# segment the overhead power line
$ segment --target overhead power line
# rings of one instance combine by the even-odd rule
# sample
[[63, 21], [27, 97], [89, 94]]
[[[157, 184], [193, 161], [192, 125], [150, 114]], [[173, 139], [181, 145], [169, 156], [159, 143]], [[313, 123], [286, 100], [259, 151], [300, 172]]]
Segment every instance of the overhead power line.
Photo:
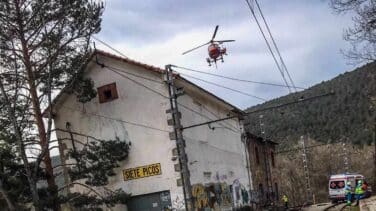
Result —
[[182, 73], [178, 73], [187, 77], [192, 78], [196, 80], [198, 80], [209, 84], [223, 88], [235, 92], [251, 97], [264, 101], [267, 101], [267, 99], [256, 96], [245, 92], [228, 87], [222, 85], [209, 81], [199, 78], [186, 74]]
[[[205, 80], [192, 76], [182, 73], [178, 73], [187, 77], [190, 77], [194, 79], [202, 81], [206, 83], [210, 84], [226, 89], [245, 95], [255, 98], [256, 98], [263, 101], [267, 101], [266, 99], [247, 93], [243, 92], [239, 90], [233, 89], [219, 84]], [[158, 83], [163, 83], [157, 80], [153, 79], [152, 79], [142, 76], [132, 73], [125, 71], [121, 69], [106, 65], [104, 66], [113, 71], [114, 71], [119, 74], [117, 71], [137, 77], [142, 78], [146, 80], [151, 81]], [[143, 84], [137, 81], [135, 81], [133, 82], [140, 84], [138, 85], [144, 86]], [[130, 77], [124, 76], [130, 80], [134, 80], [133, 79], [129, 78]], [[153, 92], [157, 92], [153, 89], [149, 89]], [[158, 92], [159, 95], [163, 95], [162, 94]], [[168, 98], [167, 96], [163, 96], [163, 97]]]
[[[149, 87], [144, 84], [133, 79], [127, 76], [126, 76], [122, 74], [127, 74], [131, 75], [135, 77], [141, 78], [145, 80], [151, 81], [157, 83], [165, 85], [164, 84], [166, 83], [157, 80], [138, 75], [138, 74], [131, 73], [122, 69], [105, 65], [104, 67], [117, 74], [147, 89], [160, 96], [164, 98], [169, 99], [168, 96], [166, 96], [163, 94]], [[180, 106], [187, 110], [200, 116], [209, 120], [211, 120], [213, 119], [209, 117], [185, 105], [180, 103], [178, 103]], [[231, 125], [230, 124], [226, 125], [219, 123], [219, 125], [236, 133], [239, 133], [238, 129]]]
[[96, 40], [112, 50], [117, 53], [126, 58], [128, 58], [127, 56], [120, 51], [116, 49], [110, 45], [106, 43], [107, 42], [101, 40], [98, 38], [94, 36], [91, 37]]
[[264, 22], [271, 39], [274, 46], [281, 62], [281, 66], [283, 67], [287, 74], [292, 85], [292, 86], [295, 90], [296, 93], [298, 87], [296, 87], [288, 70], [282, 57], [278, 47], [271, 32], [269, 25], [266, 20], [264, 16], [262, 11], [258, 2], [258, 0], [255, 0], [257, 7]]
[[250, 11], [255, 20], [262, 35], [266, 43], [268, 49], [272, 56], [275, 63], [277, 67], [277, 68], [281, 74], [282, 77], [285, 83], [288, 88], [290, 93], [291, 93], [291, 87], [288, 83], [285, 76], [284, 77], [284, 73], [278, 61], [277, 60], [275, 55], [268, 40], [267, 39], [265, 34], [257, 18], [254, 10], [249, 1], [250, 0], [245, 0]]
[[[141, 127], [155, 130], [163, 132], [170, 132], [170, 131], [154, 127], [139, 123], [133, 122], [128, 121], [112, 117], [106, 116], [107, 115], [102, 115], [94, 113], [85, 112], [84, 114], [86, 115], [99, 117], [102, 118], [108, 119], [120, 122], [125, 123], [132, 125]], [[61, 106], [64, 108], [69, 109], [67, 110], [80, 111], [81, 113], [81, 110], [73, 108], [66, 106]]]
[[[265, 85], [272, 86], [288, 88], [288, 86], [280, 84], [266, 82], [262, 82], [250, 80], [241, 79], [227, 76], [216, 74], [206, 72], [193, 69], [179, 66], [173, 65], [173, 67], [185, 70], [199, 73], [208, 75], [217, 77], [231, 80], [236, 81], [249, 83]], [[301, 87], [296, 87], [294, 88], [302, 89], [302, 90], [307, 88]]]
[[[313, 148], [329, 145], [343, 143], [340, 141], [335, 141], [337, 142], [326, 143], [318, 144], [304, 147], [307, 149], [309, 148]], [[286, 153], [290, 152], [299, 151], [303, 149], [304, 148], [297, 147], [299, 148], [292, 148], [284, 150], [278, 151], [275, 153], [278, 154]]]
[[[299, 103], [313, 100], [318, 98], [330, 96], [335, 94], [334, 92], [330, 92], [320, 95], [318, 95], [307, 98], [301, 98], [298, 100], [293, 101], [286, 103], [273, 106], [265, 107], [266, 108], [257, 109], [247, 112], [246, 112], [242, 115], [245, 115], [262, 112], [268, 110], [276, 109], [290, 105]], [[188, 126], [182, 128], [182, 130], [196, 127], [213, 123], [220, 122], [226, 120], [241, 117], [238, 115], [234, 115], [236, 116], [231, 116], [224, 118], [213, 120], [206, 122], [204, 122]]]

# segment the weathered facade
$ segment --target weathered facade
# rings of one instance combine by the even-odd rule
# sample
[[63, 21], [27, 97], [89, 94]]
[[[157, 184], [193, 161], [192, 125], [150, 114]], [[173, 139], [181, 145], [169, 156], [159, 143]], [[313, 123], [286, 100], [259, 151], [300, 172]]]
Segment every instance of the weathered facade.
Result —
[[[71, 138], [84, 142], [92, 138], [105, 139], [113, 139], [117, 137], [131, 143], [131, 147], [129, 156], [116, 171], [116, 176], [112, 177], [107, 188], [112, 189], [121, 188], [133, 196], [128, 206], [128, 210], [163, 210], [169, 208], [184, 210], [185, 204], [180, 169], [177, 158], [176, 143], [171, 137], [172, 127], [168, 122], [172, 115], [166, 112], [170, 107], [169, 95], [165, 79], [165, 71], [161, 69], [103, 52], [98, 51], [87, 67], [86, 76], [91, 78], [98, 89], [98, 96], [90, 102], [84, 104], [78, 103], [73, 95], [61, 93], [55, 101], [54, 120], [58, 139], [63, 140], [60, 144], [60, 152], [63, 163], [75, 162], [65, 157], [66, 151], [72, 147]], [[212, 208], [219, 210], [229, 210], [233, 207], [241, 207], [249, 203], [249, 191], [252, 187], [251, 173], [247, 169], [247, 164], [249, 157], [246, 146], [242, 140], [242, 126], [237, 118], [224, 121], [187, 129], [183, 131], [194, 204], [197, 210]], [[242, 114], [240, 110], [183, 78], [176, 75], [176, 85], [184, 89], [185, 94], [178, 98], [179, 108], [182, 125], [187, 126], [212, 120]], [[131, 173], [139, 169], [150, 169], [148, 175], [140, 176]], [[74, 186], [71, 190], [85, 191], [83, 187]], [[127, 208], [118, 206], [119, 211]], [[68, 125], [72, 133], [67, 132]]]
[[251, 198], [251, 202], [256, 204], [262, 206], [278, 202], [279, 196], [278, 176], [276, 171], [277, 165], [275, 155], [276, 148], [277, 143], [270, 140], [265, 140], [252, 134], [248, 132], [246, 133], [249, 155], [250, 155], [249, 160], [250, 167], [252, 171], [252, 178], [253, 188], [250, 192]]

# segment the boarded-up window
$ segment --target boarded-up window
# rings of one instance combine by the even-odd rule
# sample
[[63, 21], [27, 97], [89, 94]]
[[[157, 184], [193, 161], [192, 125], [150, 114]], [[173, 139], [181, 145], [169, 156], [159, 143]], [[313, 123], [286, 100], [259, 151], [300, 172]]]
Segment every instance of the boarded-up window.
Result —
[[116, 83], [110, 83], [112, 84], [105, 85], [96, 89], [98, 90], [99, 102], [102, 103], [108, 102], [114, 100], [118, 98], [118, 95], [116, 87]]
[[272, 167], [275, 167], [275, 158], [274, 153], [275, 152], [271, 151], [271, 159]]
[[275, 200], [278, 200], [279, 198], [279, 193], [278, 184], [276, 183], [274, 183], [275, 189]]
[[259, 152], [257, 147], [255, 147], [255, 152], [256, 164], [259, 164], [260, 163], [259, 156]]

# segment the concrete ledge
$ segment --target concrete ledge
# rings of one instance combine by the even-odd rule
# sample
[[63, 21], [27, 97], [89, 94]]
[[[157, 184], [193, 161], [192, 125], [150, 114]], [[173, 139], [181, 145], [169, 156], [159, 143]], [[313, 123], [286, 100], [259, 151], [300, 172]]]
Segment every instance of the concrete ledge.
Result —
[[360, 211], [376, 211], [376, 196], [372, 196], [372, 197], [360, 200], [359, 205], [359, 207]]

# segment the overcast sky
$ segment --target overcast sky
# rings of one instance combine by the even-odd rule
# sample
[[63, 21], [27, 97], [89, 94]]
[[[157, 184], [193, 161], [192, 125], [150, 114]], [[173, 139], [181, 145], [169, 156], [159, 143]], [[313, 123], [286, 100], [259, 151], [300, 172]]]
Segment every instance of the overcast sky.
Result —
[[[102, 30], [96, 37], [108, 43], [132, 59], [152, 65], [163, 67], [167, 64], [174, 64], [216, 74], [257, 81], [283, 84], [283, 80], [269, 52], [255, 21], [252, 16], [244, 0], [144, 0], [140, 1], [130, 0], [107, 0], [102, 25]], [[347, 62], [340, 53], [340, 49], [347, 49], [348, 45], [342, 38], [343, 30], [351, 25], [351, 16], [335, 15], [329, 7], [328, 1], [320, 0], [259, 0], [260, 5], [296, 86], [309, 87], [324, 80], [328, 80], [341, 73], [354, 69]], [[271, 99], [288, 94], [288, 88], [275, 87], [237, 82], [180, 70], [182, 72], [267, 99]], [[226, 44], [228, 55], [224, 58], [226, 63], [219, 63], [217, 68], [208, 66], [206, 62], [207, 52], [206, 46], [187, 55], [180, 55], [185, 51], [196, 46], [209, 41], [214, 30], [215, 25], [219, 25], [217, 39], [235, 39], [236, 42]], [[258, 99], [246, 96], [192, 79], [187, 78], [235, 105], [243, 109], [263, 102]], [[117, 54], [97, 42], [98, 48]]]

